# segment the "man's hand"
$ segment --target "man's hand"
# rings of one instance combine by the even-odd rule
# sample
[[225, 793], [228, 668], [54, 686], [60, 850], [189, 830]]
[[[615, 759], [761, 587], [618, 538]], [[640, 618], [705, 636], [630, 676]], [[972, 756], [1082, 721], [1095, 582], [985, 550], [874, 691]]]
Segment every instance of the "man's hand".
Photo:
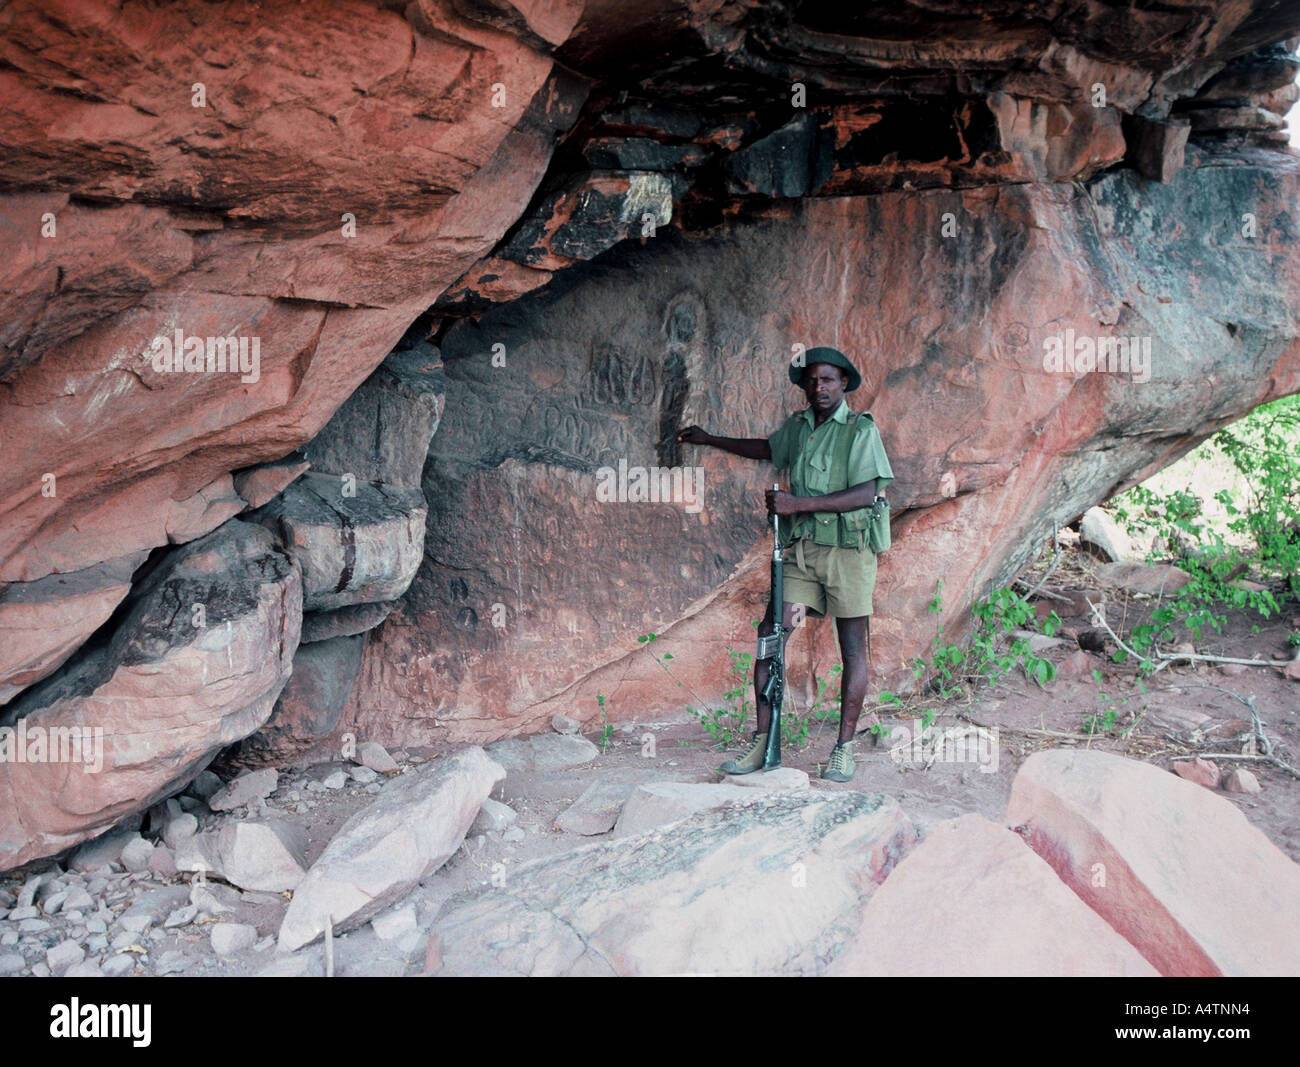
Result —
[[795, 496], [783, 490], [770, 489], [765, 491], [766, 505], [769, 514], [784, 516], [793, 515], [805, 510], [803, 498]]
[[699, 445], [706, 445], [711, 443], [711, 435], [695, 424], [680, 431], [677, 436], [677, 442]]

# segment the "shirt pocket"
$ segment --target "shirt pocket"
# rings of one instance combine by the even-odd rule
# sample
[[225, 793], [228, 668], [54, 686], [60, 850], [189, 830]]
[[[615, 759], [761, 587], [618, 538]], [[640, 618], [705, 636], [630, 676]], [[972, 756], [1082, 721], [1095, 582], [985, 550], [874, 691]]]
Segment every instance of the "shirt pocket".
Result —
[[806, 487], [810, 494], [818, 495], [827, 493], [830, 489], [831, 471], [831, 457], [825, 453], [808, 455], [806, 466]]

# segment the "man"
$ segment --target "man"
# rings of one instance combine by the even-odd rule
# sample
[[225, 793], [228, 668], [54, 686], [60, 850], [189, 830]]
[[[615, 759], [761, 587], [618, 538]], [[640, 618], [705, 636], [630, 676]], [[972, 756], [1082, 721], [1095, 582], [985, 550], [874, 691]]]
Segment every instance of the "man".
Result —
[[[852, 745], [867, 686], [866, 633], [876, 575], [876, 558], [866, 540], [871, 505], [877, 493], [895, 479], [870, 413], [853, 414], [843, 397], [859, 387], [862, 376], [844, 354], [833, 348], [819, 347], [806, 352], [805, 367], [790, 366], [789, 379], [804, 389], [809, 407], [794, 414], [769, 438], [740, 439], [714, 436], [694, 425], [678, 433], [678, 441], [711, 446], [754, 460], [769, 460], [780, 470], [789, 470], [790, 491], [766, 490], [767, 512], [781, 516], [781, 539], [790, 544], [784, 564], [783, 640], [795, 626], [799, 604], [810, 616], [834, 616], [843, 662], [839, 734], [822, 778], [847, 783], [855, 773]], [[767, 662], [758, 662], [754, 675], [757, 727], [752, 746], [743, 757], [724, 763], [718, 770], [735, 776], [761, 769], [772, 710], [761, 695], [768, 678]], [[770, 604], [763, 623], [763, 634], [773, 633], [773, 616]]]

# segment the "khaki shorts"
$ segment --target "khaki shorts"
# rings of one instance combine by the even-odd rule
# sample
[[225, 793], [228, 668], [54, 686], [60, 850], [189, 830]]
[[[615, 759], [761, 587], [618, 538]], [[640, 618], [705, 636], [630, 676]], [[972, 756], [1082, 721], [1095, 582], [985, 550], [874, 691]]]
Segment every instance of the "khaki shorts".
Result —
[[[808, 609], [808, 615], [818, 617], [825, 615], [840, 618], [851, 618], [873, 614], [872, 599], [877, 573], [877, 556], [867, 547], [859, 549], [818, 545], [809, 539], [802, 539], [789, 546], [785, 553], [783, 568], [784, 600], [788, 603], [804, 604]], [[801, 554], [803, 566], [798, 561]]]

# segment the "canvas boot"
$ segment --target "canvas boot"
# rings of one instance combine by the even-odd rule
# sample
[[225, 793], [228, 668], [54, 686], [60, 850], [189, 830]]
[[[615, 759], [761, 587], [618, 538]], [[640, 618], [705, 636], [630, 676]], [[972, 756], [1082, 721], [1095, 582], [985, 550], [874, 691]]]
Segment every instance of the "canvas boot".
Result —
[[734, 775], [748, 774], [760, 770], [763, 765], [768, 733], [755, 731], [753, 735], [753, 744], [743, 757], [726, 761], [717, 769], [722, 773]]
[[850, 781], [855, 771], [855, 763], [852, 756], [852, 741], [845, 743], [839, 743], [834, 746], [827, 764], [821, 775], [822, 779], [841, 783]]

